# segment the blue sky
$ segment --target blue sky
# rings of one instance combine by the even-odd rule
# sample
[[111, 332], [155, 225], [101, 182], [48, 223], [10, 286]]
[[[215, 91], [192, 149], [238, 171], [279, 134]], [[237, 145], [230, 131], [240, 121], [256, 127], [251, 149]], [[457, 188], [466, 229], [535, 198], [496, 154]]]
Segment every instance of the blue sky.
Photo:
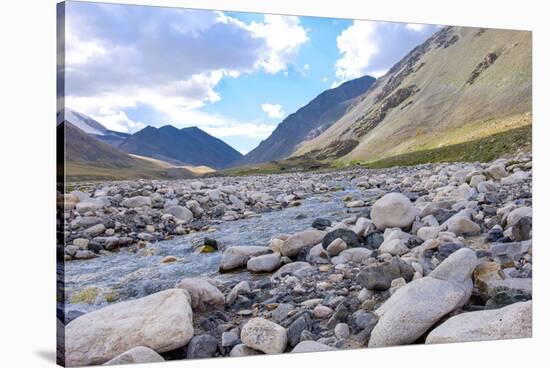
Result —
[[66, 106], [89, 115], [113, 130], [134, 132], [148, 125], [159, 126], [171, 124], [177, 127], [196, 126], [225, 141], [243, 153], [250, 151], [271, 133], [278, 123], [326, 89], [334, 87], [345, 81], [368, 74], [379, 77], [414, 47], [421, 43], [437, 30], [436, 26], [309, 17], [300, 17], [111, 4], [67, 2], [65, 37]]

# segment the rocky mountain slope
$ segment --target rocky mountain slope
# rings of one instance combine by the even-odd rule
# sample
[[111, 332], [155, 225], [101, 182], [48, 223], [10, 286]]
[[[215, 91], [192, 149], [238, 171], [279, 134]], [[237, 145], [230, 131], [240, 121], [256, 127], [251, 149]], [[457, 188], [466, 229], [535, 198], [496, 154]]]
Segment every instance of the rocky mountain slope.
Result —
[[293, 156], [307, 155], [319, 159], [331, 159], [340, 158], [345, 162], [357, 160], [368, 162], [405, 153], [427, 150], [478, 139], [531, 123], [532, 81], [531, 65], [532, 61], [532, 47], [531, 32], [521, 31], [456, 27], [447, 27], [440, 30], [425, 42], [414, 49], [374, 84], [344, 116], [316, 138], [306, 141], [294, 152]]
[[126, 152], [158, 159], [176, 164], [203, 165], [215, 168], [221, 168], [226, 167], [242, 157], [242, 154], [221, 140], [212, 136], [196, 127], [178, 129], [170, 125], [159, 128], [149, 126], [127, 138], [118, 146]]
[[273, 133], [257, 147], [232, 166], [260, 163], [284, 158], [290, 155], [300, 143], [316, 137], [328, 128], [335, 122], [344, 115], [357, 96], [361, 95], [368, 90], [376, 80], [368, 75], [344, 83], [338, 87], [324, 91], [309, 103], [283, 120], [277, 127]]
[[130, 178], [189, 178], [197, 176], [189, 170], [175, 167], [171, 168], [164, 167], [148, 160], [139, 159], [94, 138], [69, 122], [65, 121], [57, 126], [59, 148], [63, 147], [60, 142], [64, 142], [64, 154], [58, 155], [58, 168], [63, 169], [67, 180], [125, 179]]

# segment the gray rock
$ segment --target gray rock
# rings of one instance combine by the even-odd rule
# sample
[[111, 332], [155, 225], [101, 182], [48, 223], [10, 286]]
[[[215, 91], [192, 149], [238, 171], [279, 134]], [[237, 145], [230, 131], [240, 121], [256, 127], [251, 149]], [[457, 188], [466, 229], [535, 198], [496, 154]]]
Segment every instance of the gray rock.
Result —
[[339, 350], [335, 348], [315, 341], [303, 341], [294, 347], [294, 349], [290, 352], [295, 353], [304, 353], [313, 352], [332, 351]]
[[333, 241], [337, 239], [341, 239], [345, 242], [347, 247], [355, 248], [360, 246], [358, 235], [354, 231], [347, 229], [337, 229], [330, 232], [325, 235], [322, 241], [323, 248], [328, 249], [328, 247]]
[[228, 332], [223, 332], [221, 338], [221, 346], [227, 348], [231, 348], [239, 343], [240, 343], [240, 339], [238, 335], [235, 333], [231, 331], [226, 331]]
[[334, 334], [336, 338], [341, 339], [346, 339], [348, 338], [350, 334], [350, 330], [348, 325], [345, 323], [337, 323], [334, 329]]
[[169, 207], [164, 211], [167, 213], [172, 215], [176, 218], [184, 223], [188, 223], [192, 221], [194, 217], [192, 212], [187, 208], [182, 206], [176, 205]]
[[328, 245], [326, 249], [328, 254], [331, 256], [335, 256], [339, 254], [347, 248], [347, 243], [346, 245], [345, 241], [340, 238], [337, 238]]
[[134, 196], [136, 197], [127, 198], [125, 199], [121, 202], [122, 206], [129, 208], [138, 208], [140, 207], [151, 206], [151, 199], [150, 197], [140, 196]]
[[287, 331], [288, 343], [291, 347], [296, 346], [300, 341], [303, 331], [311, 329], [311, 319], [309, 314], [304, 313], [298, 318], [293, 321], [289, 326]]
[[267, 354], [275, 354], [284, 352], [287, 344], [287, 336], [286, 329], [275, 323], [262, 318], [257, 317], [249, 320], [243, 327], [241, 333], [241, 341], [249, 347], [263, 352]]
[[326, 232], [314, 229], [310, 229], [292, 235], [282, 243], [281, 248], [281, 252], [283, 256], [293, 257], [299, 254], [302, 249], [311, 246], [315, 245], [321, 242], [326, 234]]
[[280, 266], [281, 258], [280, 254], [276, 253], [267, 254], [251, 258], [246, 264], [247, 270], [258, 273], [265, 272], [272, 272]]
[[238, 296], [242, 294], [246, 294], [251, 292], [250, 284], [246, 281], [241, 281], [233, 287], [233, 288], [228, 294], [226, 298], [226, 304], [229, 306], [233, 304]]
[[426, 339], [426, 344], [479, 341], [508, 339], [519, 338], [527, 338], [532, 336], [532, 301], [520, 302], [498, 309], [465, 313], [452, 317], [430, 332]]
[[271, 315], [272, 319], [276, 322], [280, 322], [287, 318], [288, 314], [292, 311], [294, 307], [292, 304], [286, 303], [282, 303], [277, 306], [277, 308], [273, 310]]
[[294, 276], [298, 275], [302, 275], [314, 269], [308, 262], [294, 262], [283, 265], [276, 273], [275, 272], [271, 278], [272, 281], [275, 281], [284, 277], [288, 275], [292, 275]]
[[100, 223], [90, 227], [85, 230], [84, 229], [83, 235], [87, 237], [95, 237], [101, 234], [103, 234], [106, 228], [102, 223]]
[[218, 345], [216, 338], [212, 336], [207, 334], [199, 335], [193, 337], [189, 343], [187, 347], [187, 359], [209, 358], [214, 356], [217, 350]]
[[249, 347], [244, 344], [239, 344], [234, 346], [230, 353], [231, 358], [232, 357], [239, 357], [256, 355], [263, 354], [263, 353], [257, 350], [253, 349]]
[[222, 256], [219, 268], [222, 272], [231, 270], [243, 267], [247, 264], [247, 262], [251, 257], [255, 257], [266, 254], [271, 253], [271, 249], [267, 247], [257, 246], [236, 246], [226, 249]]

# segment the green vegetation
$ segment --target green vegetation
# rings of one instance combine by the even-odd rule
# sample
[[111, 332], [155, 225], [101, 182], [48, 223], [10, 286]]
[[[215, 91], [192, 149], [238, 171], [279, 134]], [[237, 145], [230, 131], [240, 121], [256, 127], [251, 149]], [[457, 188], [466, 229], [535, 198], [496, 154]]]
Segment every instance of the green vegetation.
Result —
[[409, 166], [426, 163], [445, 162], [474, 162], [476, 161], [485, 162], [493, 160], [505, 154], [514, 152], [518, 150], [527, 150], [531, 149], [532, 141], [532, 125], [528, 125], [522, 127], [513, 129], [478, 139], [462, 143], [450, 145], [438, 148], [413, 152], [369, 162], [354, 161], [352, 164], [357, 164], [371, 168], [384, 168], [398, 166]]
[[300, 156], [302, 157], [293, 157], [283, 160], [272, 161], [262, 164], [250, 166], [245, 166], [228, 169], [217, 172], [216, 175], [229, 176], [244, 176], [253, 175], [274, 174], [278, 174], [290, 172], [298, 172], [319, 170], [332, 168], [331, 163], [320, 161], [312, 158]]

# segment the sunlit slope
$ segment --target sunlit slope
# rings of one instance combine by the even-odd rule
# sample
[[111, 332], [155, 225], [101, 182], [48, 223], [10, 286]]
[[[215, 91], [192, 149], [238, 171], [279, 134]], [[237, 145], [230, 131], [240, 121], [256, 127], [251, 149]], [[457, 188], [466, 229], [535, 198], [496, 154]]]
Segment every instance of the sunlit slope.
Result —
[[353, 160], [372, 161], [405, 153], [425, 150], [478, 139], [531, 123], [532, 53], [531, 32], [458, 27], [447, 27], [438, 32], [424, 43], [413, 50], [373, 86], [347, 114], [317, 138], [305, 142], [292, 156], [308, 155], [320, 159], [340, 159], [346, 163]]

